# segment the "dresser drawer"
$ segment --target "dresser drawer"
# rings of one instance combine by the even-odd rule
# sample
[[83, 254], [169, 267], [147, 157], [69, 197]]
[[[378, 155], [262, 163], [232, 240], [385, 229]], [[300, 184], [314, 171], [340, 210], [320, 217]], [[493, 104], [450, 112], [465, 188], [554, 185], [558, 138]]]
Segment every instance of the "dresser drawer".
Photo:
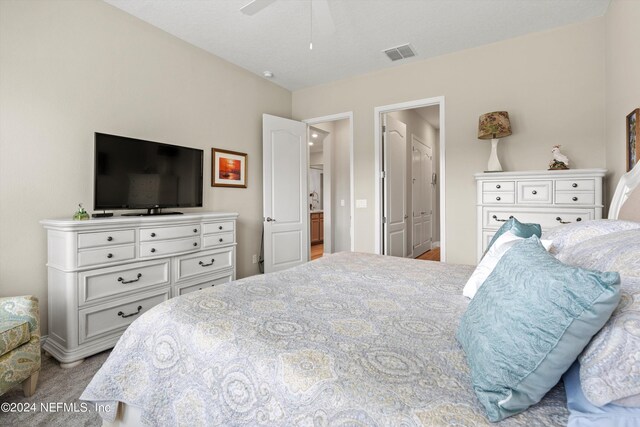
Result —
[[204, 248], [219, 246], [234, 243], [234, 233], [232, 232], [230, 233], [221, 233], [210, 235], [204, 235]]
[[147, 262], [131, 264], [124, 266], [112, 267], [80, 273], [79, 278], [80, 289], [79, 290], [79, 305], [82, 306], [109, 297], [119, 296], [119, 297], [127, 295], [145, 288], [160, 285], [168, 285], [170, 281], [169, 260], [159, 260]]
[[133, 229], [129, 230], [121, 230], [106, 232], [78, 233], [78, 249], [111, 245], [119, 245], [129, 243], [133, 243], [135, 238], [135, 233]]
[[515, 201], [515, 197], [513, 192], [507, 193], [502, 193], [488, 192], [483, 194], [483, 204], [513, 204]]
[[128, 245], [124, 246], [119, 246], [96, 249], [84, 250], [78, 252], [78, 267], [84, 267], [94, 265], [104, 264], [124, 261], [136, 258], [135, 257], [135, 250], [134, 245]]
[[224, 222], [207, 223], [203, 224], [203, 230], [204, 234], [208, 234], [215, 233], [233, 231], [234, 229], [234, 221], [228, 221]]
[[180, 257], [175, 260], [176, 264], [175, 275], [176, 282], [212, 272], [233, 267], [234, 255], [234, 246], [227, 248], [202, 253], [187, 255]]
[[482, 187], [482, 192], [499, 192], [504, 191], [509, 192], [513, 192], [515, 188], [515, 181], [489, 181], [487, 182], [483, 182]]
[[540, 224], [543, 230], [552, 228], [565, 223], [579, 222], [594, 219], [594, 214], [593, 210], [567, 209], [550, 209], [546, 211], [532, 211], [523, 210], [487, 207], [483, 209], [483, 228], [492, 229], [496, 229], [502, 226], [510, 217], [514, 217], [519, 221], [523, 223], [536, 223]]
[[517, 184], [517, 195], [518, 203], [522, 203], [524, 204], [529, 203], [548, 204], [552, 203], [552, 181], [519, 181]]
[[583, 192], [585, 193], [571, 192], [562, 193], [556, 192], [555, 204], [581, 205], [593, 205], [595, 201], [595, 196], [593, 192]]
[[592, 179], [579, 179], [575, 180], [556, 180], [556, 191], [567, 191], [571, 190], [580, 191], [590, 191], [595, 189], [595, 181]]
[[194, 236], [199, 236], [200, 232], [200, 225], [198, 222], [197, 224], [177, 226], [167, 227], [145, 228], [140, 229], [140, 241], [143, 242], [182, 238]]
[[192, 238], [165, 241], [151, 242], [145, 242], [140, 244], [140, 258], [144, 258], [160, 256], [164, 256], [186, 252], [200, 249], [201, 243], [200, 237], [194, 237]]
[[118, 300], [111, 303], [79, 310], [79, 344], [100, 338], [113, 334], [119, 335], [130, 324], [144, 313], [156, 305], [169, 299], [170, 288], [168, 287], [157, 291], [136, 295], [131, 297]]
[[233, 272], [228, 272], [222, 275], [200, 282], [193, 284], [187, 284], [176, 287], [177, 295], [182, 295], [204, 289], [225, 283], [233, 281]]

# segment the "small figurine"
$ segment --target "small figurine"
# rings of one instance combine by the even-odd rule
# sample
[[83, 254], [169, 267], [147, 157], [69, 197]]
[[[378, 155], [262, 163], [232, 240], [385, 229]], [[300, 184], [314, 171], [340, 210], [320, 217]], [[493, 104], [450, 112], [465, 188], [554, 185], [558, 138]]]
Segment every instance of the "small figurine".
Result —
[[552, 151], [554, 160], [549, 163], [549, 170], [564, 170], [569, 169], [569, 161], [568, 157], [560, 152], [561, 145], [554, 145]]
[[81, 202], [78, 209], [73, 216], [73, 220], [89, 220], [90, 218], [89, 214], [86, 211], [82, 206]]

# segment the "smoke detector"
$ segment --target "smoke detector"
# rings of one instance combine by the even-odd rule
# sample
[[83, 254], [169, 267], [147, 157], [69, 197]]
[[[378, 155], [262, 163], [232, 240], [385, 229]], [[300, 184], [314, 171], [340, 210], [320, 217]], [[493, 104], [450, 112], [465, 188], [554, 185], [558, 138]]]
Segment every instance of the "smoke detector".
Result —
[[416, 52], [410, 44], [406, 44], [404, 45], [398, 46], [383, 50], [383, 51], [388, 57], [392, 61], [396, 61], [416, 56]]

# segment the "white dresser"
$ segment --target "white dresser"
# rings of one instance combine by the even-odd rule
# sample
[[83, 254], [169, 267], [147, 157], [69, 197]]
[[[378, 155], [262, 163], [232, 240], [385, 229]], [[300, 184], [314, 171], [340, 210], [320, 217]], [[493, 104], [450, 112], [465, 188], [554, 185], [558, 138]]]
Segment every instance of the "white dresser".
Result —
[[559, 171], [534, 171], [483, 173], [474, 174], [477, 184], [477, 254], [479, 260], [492, 237], [500, 226], [512, 216], [523, 222], [540, 224], [543, 231], [562, 224], [602, 218], [603, 177], [606, 173], [606, 169], [578, 169]]
[[136, 217], [126, 216], [80, 221], [54, 219], [40, 221], [47, 231], [48, 247], [48, 337], [43, 347], [65, 367], [74, 366], [86, 357], [112, 347], [130, 323], [154, 306], [170, 298], [235, 279], [236, 213], [198, 213], [194, 214]]

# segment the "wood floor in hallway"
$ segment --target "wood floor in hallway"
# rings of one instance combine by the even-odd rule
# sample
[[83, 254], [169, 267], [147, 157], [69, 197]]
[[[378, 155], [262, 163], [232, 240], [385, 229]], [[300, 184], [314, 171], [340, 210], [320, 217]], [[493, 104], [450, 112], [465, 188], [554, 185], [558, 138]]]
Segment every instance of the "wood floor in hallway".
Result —
[[311, 260], [314, 260], [323, 256], [324, 245], [322, 243], [320, 244], [316, 244], [311, 246], [310, 255], [311, 253]]
[[425, 260], [436, 261], [440, 261], [440, 247], [437, 247], [425, 252], [417, 257], [416, 258], [416, 259]]

